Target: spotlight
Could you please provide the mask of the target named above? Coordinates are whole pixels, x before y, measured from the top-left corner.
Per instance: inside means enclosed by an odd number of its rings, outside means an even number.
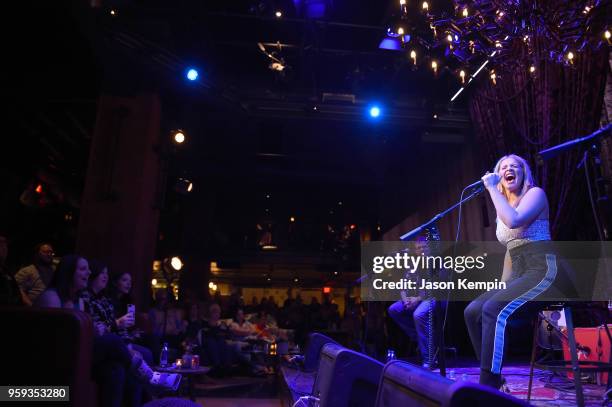
[[[410,53],[410,57],[412,60],[414,65],[416,65],[417,61],[417,55],[415,50],[411,50]]]
[[[294,278],[294,282],[297,282],[295,283],[299,282],[299,279],[298,278]]]
[[[427,1],[423,1],[422,6],[422,10],[424,11],[428,11],[429,7],[428,3]]]
[[[536,69],[534,65],[531,65],[529,69],[530,74],[531,73],[534,73]]]
[[[406,4],[406,0],[401,0],[399,1],[400,5],[401,6],[407,5]]]
[[[375,105],[369,108],[369,114],[371,118],[377,118],[380,116],[381,112],[381,110],[379,106]]]
[[[494,70],[491,70],[490,77],[493,84],[494,85],[496,85],[496,74]]]
[[[467,7],[463,9],[462,13],[463,17],[468,17],[469,13],[468,14],[468,9]]]
[[[276,10],[275,15],[277,18],[281,18],[282,17],[282,13],[281,11],[277,11]]]
[[[173,137],[174,142],[178,144],[182,144],[186,139],[185,134],[180,130],[175,131]]]
[[[290,222],[295,222],[296,218],[295,220],[295,217],[291,216],[290,218]]]
[[[604,38],[608,40],[611,38],[611,32],[608,30],[607,29],[604,33]]]
[[[191,80],[189,81],[194,81],[198,78],[199,74],[197,70],[193,68],[189,68],[186,74],[187,79]]]
[[[401,36],[404,35],[405,32],[403,28],[402,27],[398,27],[397,32],[397,34]]]
[[[110,15],[112,16],[116,16],[117,14],[117,12],[113,9],[110,10]]]
[[[431,66],[435,74],[436,73],[437,73],[438,66],[437,61],[435,61],[435,60],[431,62]]]
[[[181,270],[183,266],[183,262],[181,260],[178,256],[171,257],[170,264],[174,270],[179,271]]]
[[[569,51],[566,56],[568,60],[568,61],[572,62],[575,56],[573,52],[571,51]]]
[[[151,280],[151,284],[152,286],[156,286],[158,282],[157,283],[157,278],[156,280],[155,278]]]
[[[453,40],[453,38],[451,34],[448,34],[447,36],[447,40],[448,42],[452,42]]]
[[[185,195],[193,191],[193,183],[187,179],[183,178],[179,178],[176,183],[175,186],[175,190],[177,193]]]
[[[464,70],[460,70],[459,75],[461,79],[461,82],[464,83],[465,83],[465,76],[466,74]]]

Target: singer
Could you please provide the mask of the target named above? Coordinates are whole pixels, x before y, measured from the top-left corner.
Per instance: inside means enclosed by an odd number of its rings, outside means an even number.
[[[480,383],[499,389],[503,383],[501,372],[504,355],[507,322],[518,310],[535,313],[542,304],[535,301],[539,296],[554,289],[553,284],[557,277],[557,263],[555,255],[547,252],[540,242],[550,241],[549,224],[549,210],[548,201],[544,190],[534,185],[531,169],[526,161],[517,155],[511,154],[501,158],[495,166],[494,172],[485,174],[482,178],[483,183],[491,198],[497,213],[497,227],[496,234],[499,241],[507,247],[502,276],[502,281],[507,283],[506,289],[488,291],[470,303],[464,313],[466,323],[471,340],[480,362]]]

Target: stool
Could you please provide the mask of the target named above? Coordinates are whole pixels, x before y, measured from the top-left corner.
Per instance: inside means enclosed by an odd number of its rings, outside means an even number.
[[[530,401],[532,388],[534,367],[544,370],[555,372],[567,372],[571,371],[573,373],[576,392],[576,400],[579,407],[584,407],[584,397],[581,379],[581,372],[612,372],[612,363],[596,361],[579,361],[578,356],[575,338],[572,311],[572,307],[566,303],[561,305],[565,316],[567,327],[567,336],[571,360],[556,360],[545,362],[535,362],[538,330],[542,316],[538,313],[538,319],[535,325],[530,366],[529,383],[527,401]],[[609,338],[611,337],[606,323],[605,326],[606,332]],[[608,384],[610,381],[610,374],[608,377]]]

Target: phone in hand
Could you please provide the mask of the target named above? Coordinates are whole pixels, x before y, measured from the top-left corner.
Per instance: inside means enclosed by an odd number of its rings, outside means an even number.
[[[135,320],[135,305],[133,304],[128,304],[127,307],[127,311]]]

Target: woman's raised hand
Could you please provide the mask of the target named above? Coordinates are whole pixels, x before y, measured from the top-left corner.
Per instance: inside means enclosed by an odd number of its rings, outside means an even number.
[[[494,187],[496,187],[499,182],[501,181],[501,177],[496,173],[492,173],[488,172],[481,178],[482,180],[485,188]]]

